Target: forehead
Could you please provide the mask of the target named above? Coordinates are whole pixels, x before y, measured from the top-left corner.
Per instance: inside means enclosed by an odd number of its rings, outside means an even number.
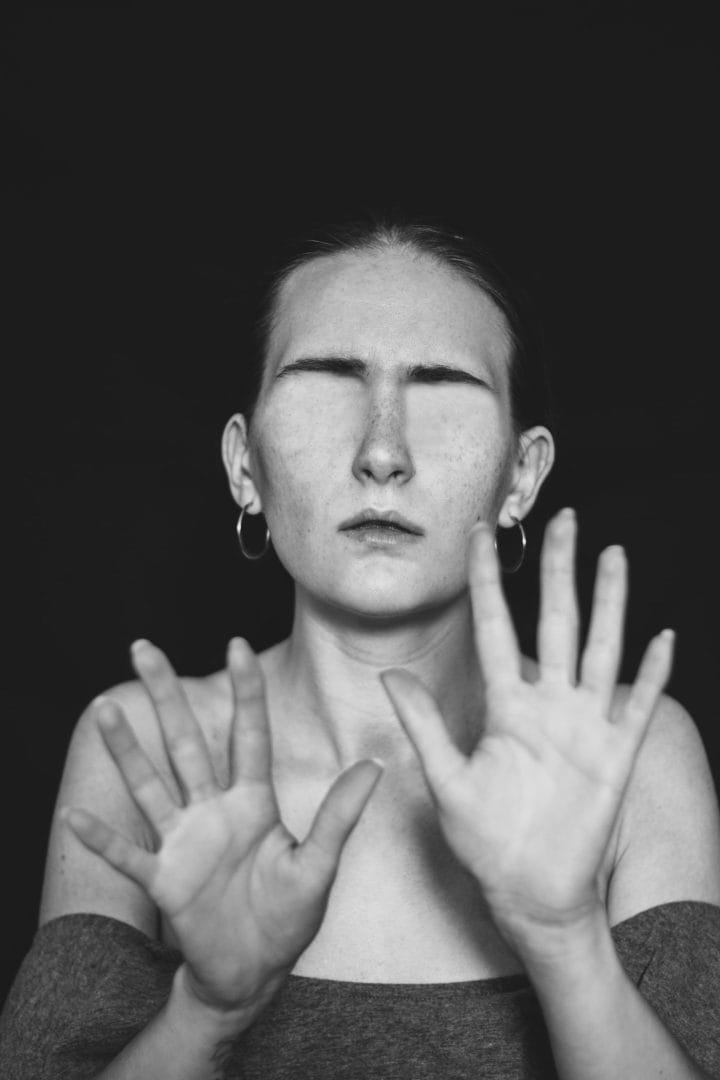
[[[352,353],[366,359],[394,359],[414,363],[452,360],[491,370],[498,376],[507,374],[510,339],[504,315],[479,287],[429,255],[405,249],[392,248],[375,251],[363,251],[319,257],[293,271],[279,295],[269,353],[269,367],[274,368],[285,359],[302,354]]]

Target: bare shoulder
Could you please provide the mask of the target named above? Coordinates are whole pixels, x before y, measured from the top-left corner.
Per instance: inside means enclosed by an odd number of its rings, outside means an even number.
[[[61,915],[77,912],[91,912],[121,919],[152,935],[156,932],[156,913],[149,899],[139,887],[82,846],[58,815],[61,807],[75,807],[93,814],[113,829],[140,846],[153,851],[156,841],[146,820],[133,800],[103,740],[97,721],[98,699],[94,699],[80,716],[69,743],[49,838],[40,914],[41,924]],[[114,686],[100,696],[114,700],[121,708],[142,748],[171,789],[179,795],[152,703],[140,681],[134,680]],[[212,677],[180,679],[186,695],[205,737],[214,763],[221,779],[227,755],[223,748],[223,709],[222,678]]]
[[[652,906],[679,900],[696,900],[720,904],[720,818],[715,787],[701,736],[689,713],[679,702],[667,695],[661,695],[636,761],[624,800],[617,831],[617,851],[610,884],[609,903],[611,922],[615,923]],[[631,688],[620,686],[615,693],[614,712],[620,712]]]
[[[634,768],[628,792],[628,799],[638,814],[643,807],[651,815],[654,807],[667,804],[669,794],[680,798],[687,788],[697,791],[698,786],[705,797],[714,800],[714,786],[703,742],[697,727],[687,710],[677,700],[664,693],[660,698],[654,711]],[[617,688],[613,708],[616,715],[621,711],[630,693],[631,687],[622,685]]]

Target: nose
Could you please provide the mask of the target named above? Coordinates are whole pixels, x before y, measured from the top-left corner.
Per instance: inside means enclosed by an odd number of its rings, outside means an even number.
[[[370,392],[362,439],[354,459],[352,470],[355,477],[364,483],[370,480],[383,484],[392,481],[405,484],[416,472],[406,439],[406,427],[404,403],[398,390],[375,389]]]

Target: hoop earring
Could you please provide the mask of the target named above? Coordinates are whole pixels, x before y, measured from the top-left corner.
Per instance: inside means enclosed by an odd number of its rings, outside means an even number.
[[[239,519],[236,528],[240,549],[243,555],[249,560],[254,561],[263,557],[266,553],[268,549],[270,540],[270,534],[269,529],[266,525],[266,534],[264,546],[259,553],[253,553],[248,550],[245,544],[242,533],[244,516],[248,507],[241,507]]]
[[[526,552],[527,542],[525,531],[521,521],[513,515],[510,515],[515,525],[519,528],[521,540],[522,548],[519,560],[510,567],[501,566],[503,573],[511,574],[517,572],[521,567],[524,561]],[[497,534],[496,534],[494,542],[496,554],[498,553]]]

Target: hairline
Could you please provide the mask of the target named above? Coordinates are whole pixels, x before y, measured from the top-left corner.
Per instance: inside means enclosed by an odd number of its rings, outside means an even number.
[[[280,307],[286,287],[294,274],[303,268],[321,260],[345,256],[360,255],[365,252],[408,251],[418,258],[423,257],[478,289],[491,304],[500,319],[500,328],[503,333],[510,393],[511,419],[513,431],[516,438],[521,434],[521,427],[516,422],[513,409],[512,381],[518,346],[517,338],[503,303],[490,283],[472,263],[424,247],[416,238],[396,235],[391,225],[386,231],[339,249],[324,250],[320,245],[317,252],[305,252],[292,259],[281,271],[273,282],[268,297],[264,327],[266,344],[262,361],[260,388],[256,404],[261,402],[266,386],[266,381],[273,338],[278,324]]]

